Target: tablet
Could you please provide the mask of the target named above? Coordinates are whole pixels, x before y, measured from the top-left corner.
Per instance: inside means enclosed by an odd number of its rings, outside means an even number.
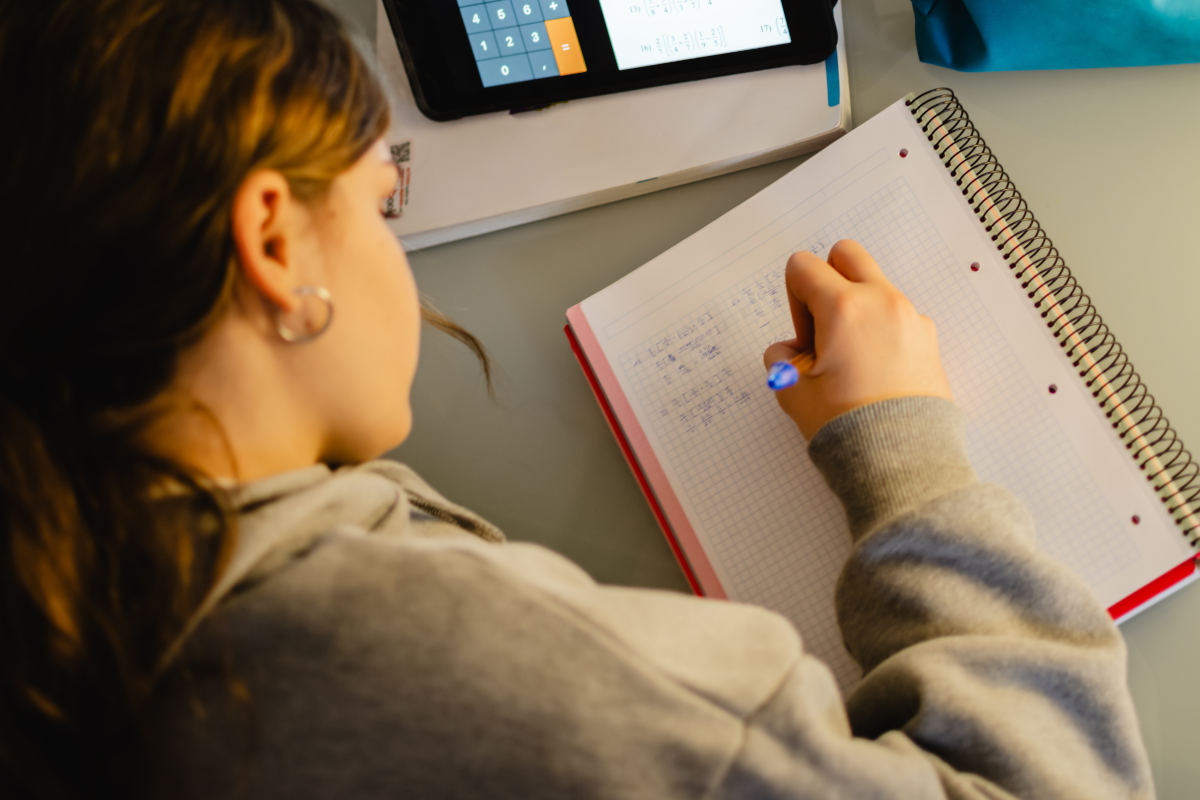
[[[444,120],[493,111],[537,109],[563,100],[786,65],[819,63],[836,49],[837,37],[830,0],[383,0],[418,107],[431,119]]]

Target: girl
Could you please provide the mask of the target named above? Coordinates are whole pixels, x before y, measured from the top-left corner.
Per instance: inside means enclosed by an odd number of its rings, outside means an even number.
[[[396,178],[380,140],[389,118],[380,88],[331,15],[309,0],[67,0],[5,8],[0,16],[0,77],[9,111],[2,135],[6,309],[0,317],[0,573],[4,651],[0,698],[0,792],[3,796],[680,798],[1150,796],[1153,790],[1124,679],[1124,646],[1105,612],[1080,583],[1036,551],[1028,517],[1005,490],[979,484],[966,458],[962,425],[940,366],[933,327],[894,289],[862,247],[844,241],[825,259],[798,253],[785,267],[798,338],[768,347],[767,362],[815,347],[816,369],[779,398],[847,512],[857,542],[836,598],[846,643],[866,675],[846,700],[785,620],[761,609],[658,592],[596,586],[576,567],[537,546],[506,544],[496,528],[439,495],[403,465],[371,460],[407,437],[422,312],[404,254],[377,211]],[[469,335],[428,311],[425,316],[474,346]]]

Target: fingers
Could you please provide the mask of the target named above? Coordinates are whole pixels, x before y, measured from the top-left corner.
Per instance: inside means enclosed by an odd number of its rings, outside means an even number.
[[[777,362],[790,360],[802,352],[803,348],[799,346],[799,341],[794,339],[781,342],[777,342],[772,344],[767,347],[763,354],[763,360],[764,366],[768,368]]]
[[[796,300],[804,307],[822,306],[826,300],[845,290],[847,279],[831,267],[825,260],[810,252],[797,252],[790,257],[785,268],[785,283],[790,299]]]
[[[820,315],[833,310],[835,300],[853,284],[864,283],[893,288],[878,264],[862,245],[852,240],[840,240],[831,248],[827,261],[810,252],[797,252],[790,257],[785,268],[785,280],[793,322],[802,348],[812,349],[813,344],[813,311]]]
[[[837,242],[830,250],[827,262],[841,275],[851,282],[860,283],[884,283],[890,285],[878,264],[862,245],[855,241],[846,239]]]
[[[812,350],[815,346],[815,325],[812,310],[816,310],[818,314],[823,314],[840,292],[844,291],[848,282],[819,257],[809,252],[797,252],[790,257],[785,268],[785,283],[794,328],[796,333],[798,350]]]
[[[852,240],[840,240],[831,248],[827,261],[810,252],[797,252],[790,257],[785,268],[785,282],[796,339],[786,344],[795,351],[773,360],[785,360],[801,350],[815,350],[817,325],[814,318],[831,319],[837,315],[838,304],[855,284],[867,284],[892,288],[876,261],[861,244]]]

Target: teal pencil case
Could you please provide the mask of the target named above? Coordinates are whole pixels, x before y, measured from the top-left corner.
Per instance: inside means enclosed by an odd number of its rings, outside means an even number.
[[[1200,0],[913,0],[918,56],[924,62],[963,71],[982,71],[1137,66],[1200,62]]]

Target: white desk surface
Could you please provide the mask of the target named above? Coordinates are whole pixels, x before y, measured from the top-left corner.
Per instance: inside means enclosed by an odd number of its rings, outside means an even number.
[[[419,286],[440,308],[483,339],[497,364],[497,400],[488,400],[472,356],[444,336],[426,334],[414,396],[415,432],[394,455],[415,467],[442,492],[496,522],[514,539],[537,541],[565,554],[603,581],[686,590],[686,584],[595,403],[562,333],[564,310],[673,245],[799,163],[792,160],[415,253],[411,258]],[[1200,381],[1195,358],[1200,333],[1193,328],[1200,291],[1200,262],[1195,241],[1200,221],[1200,65],[1118,70],[965,74],[921,64],[915,53],[911,4],[905,0],[844,0],[854,120],[864,120],[907,92],[945,85],[954,89],[1187,444],[1200,455]],[[1193,585],[1125,624],[1132,688],[1161,798],[1191,798],[1200,793],[1200,764],[1192,740],[1200,731],[1200,589]],[[374,0],[328,0],[373,42]]]

